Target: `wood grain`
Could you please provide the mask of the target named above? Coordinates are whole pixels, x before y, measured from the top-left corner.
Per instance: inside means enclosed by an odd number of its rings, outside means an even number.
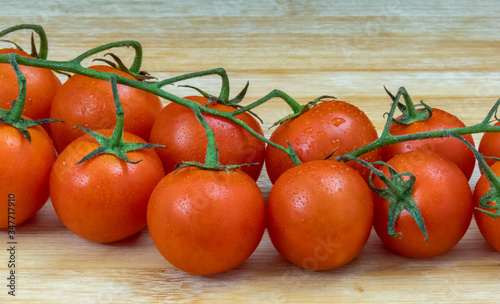
[[[499,5],[494,1],[376,1],[357,0],[343,1],[199,1],[193,0],[175,1],[24,1],[16,3],[0,0],[0,28],[22,23],[42,24],[47,31],[50,46],[49,59],[68,60],[93,47],[115,41],[128,39],[139,40],[144,46],[143,68],[161,79],[190,72],[223,66],[229,73],[233,96],[250,80],[250,86],[245,103],[253,102],[277,87],[303,103],[326,94],[351,102],[367,113],[377,128],[381,131],[390,101],[383,89],[384,84],[393,92],[404,85],[416,101],[423,99],[429,104],[452,112],[468,124],[478,123],[500,96],[499,48],[500,40]],[[204,277],[188,275],[173,268],[157,253],[146,229],[130,239],[106,245],[89,242],[75,236],[64,227],[55,214],[50,201],[35,217],[18,228],[18,279],[15,299],[7,295],[7,233],[0,230],[0,303],[9,303],[374,303],[500,303],[499,277],[500,255],[484,242],[474,222],[460,243],[448,253],[434,258],[415,260],[396,255],[381,244],[374,232],[360,255],[348,265],[326,272],[310,272],[292,266],[279,256],[266,235],[254,255],[239,267],[223,274]],[[282,101],[275,99],[255,110],[263,119],[267,136],[271,123],[291,112]],[[221,81],[214,76],[188,82],[216,93]],[[266,198],[271,186],[264,171],[259,183]],[[115,51],[130,63],[133,57],[130,49]],[[187,89],[172,87],[168,90],[180,95],[191,93]],[[479,176],[477,169],[471,181],[472,187]],[[29,34],[18,34],[11,38],[25,39]],[[475,134],[476,143],[482,137]]]

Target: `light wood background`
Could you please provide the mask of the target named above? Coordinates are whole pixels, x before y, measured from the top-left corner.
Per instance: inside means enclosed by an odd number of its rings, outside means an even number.
[[[351,102],[366,112],[380,131],[384,122],[383,115],[389,108],[390,101],[383,89],[384,84],[393,92],[404,85],[416,101],[423,99],[432,106],[451,111],[469,125],[479,122],[500,96],[500,7],[496,1],[374,1],[360,0],[338,1],[194,1],[95,1],[55,0],[15,2],[0,0],[0,28],[22,23],[43,24],[49,37],[49,59],[68,60],[89,49],[110,42],[128,39],[139,40],[144,48],[144,69],[161,79],[199,70],[222,67],[228,71],[234,96],[250,80],[246,103],[256,100],[277,87],[303,103],[326,94]],[[383,246],[374,232],[360,255],[348,265],[328,272],[311,272],[294,267],[282,259],[274,249],[266,234],[258,249],[249,260],[237,268],[222,274],[205,277],[189,275],[173,268],[157,253],[146,229],[130,239],[107,245],[92,243],[76,237],[63,226],[56,216],[49,201],[34,219],[17,228],[17,294],[15,299],[7,295],[7,231],[0,231],[0,303],[350,303],[500,303],[500,254],[485,244],[474,222],[462,241],[451,251],[441,256],[423,260],[414,260],[398,256]],[[273,100],[255,110],[263,118],[265,130],[274,122],[290,112],[281,100]],[[216,94],[221,81],[214,76],[189,82]],[[259,183],[265,196],[269,194],[270,184],[264,171]],[[115,51],[130,62],[132,49]],[[169,90],[180,95],[191,92],[171,86]],[[472,187],[478,177],[477,170],[471,181]],[[29,35],[12,35],[20,39]]]

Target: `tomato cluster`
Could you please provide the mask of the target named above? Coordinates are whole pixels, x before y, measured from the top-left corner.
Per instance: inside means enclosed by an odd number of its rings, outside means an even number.
[[[208,274],[226,271],[243,263],[259,245],[266,227],[273,245],[285,259],[300,267],[316,270],[328,270],[348,263],[361,252],[373,227],[382,242],[397,253],[414,258],[428,257],[444,253],[457,244],[468,229],[474,213],[478,226],[488,243],[500,252],[500,222],[473,207],[491,187],[486,178],[481,176],[473,196],[468,183],[475,165],[474,153],[456,138],[435,138],[396,143],[375,149],[347,162],[338,162],[334,157],[361,148],[380,137],[370,119],[357,107],[347,102],[334,99],[314,103],[293,117],[282,121],[272,133],[269,146],[236,123],[214,115],[202,114],[214,133],[220,167],[206,169],[195,165],[175,169],[182,162],[204,163],[208,142],[203,127],[191,109],[175,103],[163,106],[157,95],[119,84],[116,92],[125,112],[123,142],[159,144],[165,146],[128,152],[121,158],[105,153],[85,158],[101,147],[98,134],[112,137],[117,119],[115,113],[116,97],[109,82],[75,74],[62,85],[49,69],[22,67],[27,80],[26,116],[35,119],[50,117],[65,121],[50,124],[50,128],[30,127],[31,142],[10,124],[0,122],[0,181],[0,195],[5,198],[14,193],[17,199],[15,224],[20,224],[34,215],[50,197],[57,216],[76,235],[94,242],[113,242],[129,237],[147,226],[156,248],[175,267],[194,274]],[[426,118],[405,124],[391,124],[390,133],[395,136],[465,126],[456,116],[433,108]],[[0,64],[0,107],[8,110],[18,94],[12,89],[18,77],[9,64]],[[224,112],[236,111],[237,107],[215,98],[188,96],[187,100]],[[483,136],[479,151],[490,157],[499,157],[500,136],[494,133]],[[264,164],[273,186],[266,204],[257,183]],[[253,116],[245,112],[234,117],[258,134],[263,135],[262,127]],[[132,79],[132,75],[115,67],[93,66],[92,70],[113,73]],[[9,227],[9,215],[5,204],[0,212],[0,228]],[[288,147],[302,163],[296,163],[283,151]],[[7,49],[0,52],[29,56],[16,50]],[[75,125],[95,131],[91,137]],[[500,166],[496,162],[491,169],[500,176]],[[252,164],[238,169],[229,169],[225,166]],[[474,145],[471,135],[464,135],[464,139]],[[413,205],[419,210],[409,212]]]

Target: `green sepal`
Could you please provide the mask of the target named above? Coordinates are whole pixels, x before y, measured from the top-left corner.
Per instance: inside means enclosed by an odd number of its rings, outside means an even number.
[[[288,115],[277,121],[272,125],[268,128],[270,129],[281,124],[286,121],[292,120],[296,118],[310,110],[313,107],[326,100],[336,99],[337,98],[333,96],[323,95],[309,102],[303,106],[302,106],[300,110],[295,113]]]
[[[500,216],[500,194],[498,190],[494,187],[492,187],[486,194],[479,199],[478,203],[478,207],[476,207],[477,210],[482,212],[495,219],[499,218]],[[491,209],[496,211],[497,212],[493,212],[483,209]],[[493,202],[494,204],[493,206],[488,204],[488,202]]]
[[[247,92],[249,85],[249,81],[247,81],[246,85],[238,95],[232,99],[228,101],[224,104],[231,106],[237,106],[244,98]]]
[[[417,109],[411,100],[411,98],[405,89],[403,95],[406,105],[398,101],[398,109],[402,112],[402,116],[398,119],[392,117],[392,123],[400,125],[408,125],[418,121],[423,121],[427,120],[432,117],[433,109],[421,100],[420,104],[424,108]],[[393,102],[396,101],[396,97],[384,86],[385,91],[390,97]],[[388,113],[385,113],[386,116]]]
[[[97,141],[100,146],[88,154],[75,164],[76,165],[80,164],[98,155],[103,154],[112,154],[124,161],[132,164],[136,164],[142,161],[141,160],[134,162],[129,159],[126,154],[128,152],[142,149],[157,148],[164,148],[164,146],[155,144],[147,143],[138,143],[124,142],[122,141],[119,145],[113,144],[111,137],[107,137],[97,132],[80,126],[74,127],[80,129],[87,133],[91,136]]]
[[[154,79],[158,79],[157,78],[144,71],[139,71],[138,73],[134,73],[130,71],[119,57],[112,53],[107,53],[103,56],[111,56],[114,60],[116,62],[102,58],[97,58],[92,61],[100,61],[105,63],[111,66],[112,67],[124,72],[134,77],[136,80],[141,81]]]
[[[387,187],[383,188],[375,188],[372,178],[373,170],[369,177],[369,184],[374,192],[389,202],[388,219],[388,234],[393,237],[402,236],[402,233],[395,233],[395,224],[398,217],[403,210],[407,210],[414,219],[425,238],[426,244],[428,240],[428,236],[423,218],[413,198],[413,189],[415,181],[415,176],[409,172],[398,173],[392,166],[384,162],[379,161],[372,164],[381,164],[389,167],[390,179],[382,178]],[[405,181],[402,176],[408,176],[409,180]]]
[[[243,90],[234,98],[226,102],[223,101],[217,97],[208,93],[205,91],[199,88],[193,86],[187,85],[179,85],[179,87],[184,87],[193,89],[200,93],[202,96],[208,99],[205,105],[206,106],[207,106],[212,103],[216,103],[228,106],[231,106],[238,109],[243,107],[238,104],[242,101],[246,94],[249,85],[249,81],[247,83]],[[257,114],[250,110],[245,111],[250,114],[256,118],[263,125],[263,121]]]

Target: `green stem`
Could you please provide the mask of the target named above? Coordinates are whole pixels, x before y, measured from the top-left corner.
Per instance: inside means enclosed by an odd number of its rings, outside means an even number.
[[[264,103],[273,98],[280,98],[284,100],[288,104],[295,114],[301,113],[303,107],[300,104],[287,94],[285,92],[275,89],[265,96],[249,105],[242,107],[235,111],[231,112],[233,116],[241,114],[250,110]]]
[[[26,96],[26,79],[20,70],[18,63],[17,64],[15,55],[11,53],[9,56],[9,62],[13,68],[17,76],[17,81],[19,89],[19,94],[17,99],[14,103],[11,108],[10,116],[10,120],[17,122],[22,118],[22,114],[24,109]]]
[[[110,138],[112,143],[117,146],[118,146],[123,142],[124,122],[124,110],[122,105],[120,101],[119,103],[115,103],[116,111],[116,119],[117,119],[115,127],[112,134]],[[115,76],[111,76],[110,83],[111,81],[113,95],[113,99],[115,100],[119,100],[118,90],[114,88],[117,87],[117,83],[116,78]]]
[[[193,112],[205,130],[207,139],[207,148],[205,162],[205,166],[212,168],[216,168],[220,166],[218,152],[218,148],[215,139],[215,134],[202,114],[199,108],[193,108]]]
[[[432,138],[447,137],[486,132],[500,132],[500,126],[494,126],[490,124],[490,120],[500,105],[500,100],[499,98],[483,121],[475,125],[458,128],[448,129],[443,129],[397,136],[392,135],[389,133],[389,129],[394,113],[396,105],[398,101],[396,98],[392,106],[386,122],[386,125],[380,137],[376,140],[360,148],[336,157],[336,160],[341,161],[346,161],[382,147],[398,143],[412,140]]]
[[[233,112],[225,112],[209,108],[210,107],[201,106],[196,102],[179,97],[165,91],[155,82],[145,82],[127,78],[113,73],[103,72],[94,70],[81,66],[80,60],[75,59],[68,61],[55,61],[34,59],[16,55],[16,60],[19,64],[69,72],[101,80],[110,81],[112,75],[116,75],[116,79],[117,83],[142,90],[156,95],[186,107],[191,108],[199,107],[201,112],[225,118],[243,128],[254,136],[272,146],[284,152],[289,156],[291,155],[289,149],[275,143],[256,132],[244,122],[234,117]],[[0,54],[0,63],[8,62],[8,56],[5,54]],[[283,95],[281,93],[277,95]]]
[[[40,45],[38,53],[38,58],[43,59],[47,59],[48,53],[48,39],[44,30],[42,26],[38,25],[30,24],[20,24],[22,25],[17,25],[6,29],[0,32],[0,37],[2,37],[6,35],[15,31],[28,29],[33,31],[38,34],[38,35],[40,39]]]
[[[221,93],[220,91],[219,99],[224,102],[227,102],[229,98],[229,79],[226,72],[223,68],[212,69],[203,71],[186,74],[167,79],[154,83],[159,89],[167,85],[177,82],[189,79],[211,75],[218,75],[222,78]]]
[[[91,56],[96,54],[107,50],[112,48],[123,47],[133,47],[135,51],[135,57],[132,65],[129,70],[132,74],[136,74],[140,72],[140,68],[142,63],[142,59],[143,55],[142,46],[139,42],[130,40],[120,41],[111,43],[94,48],[80,55],[69,62],[75,63],[80,65],[83,60]]]

